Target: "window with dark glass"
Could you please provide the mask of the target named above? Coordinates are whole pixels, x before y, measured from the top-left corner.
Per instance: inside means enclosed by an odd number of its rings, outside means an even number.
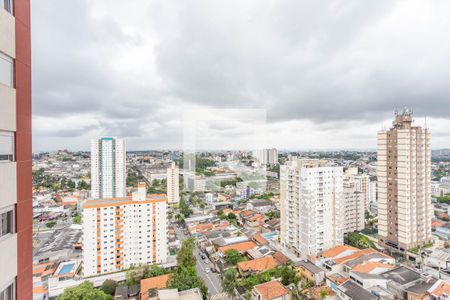
[[[0,300],[16,300],[15,293],[14,283],[11,283],[11,284],[2,290],[0,290]]]
[[[0,52],[0,84],[2,84],[6,85],[10,87],[13,87],[13,74],[14,70],[13,65],[13,59],[10,57]]]
[[[3,161],[14,161],[14,133],[9,131],[4,131],[0,130],[0,163]]]
[[[10,210],[1,212],[0,215],[0,238],[9,234],[14,233],[14,213],[13,209]]]
[[[0,7],[4,9],[10,13],[12,13],[12,0],[0,0]]]

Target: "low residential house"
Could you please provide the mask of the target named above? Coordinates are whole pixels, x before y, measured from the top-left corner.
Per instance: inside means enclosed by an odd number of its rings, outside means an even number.
[[[182,291],[178,291],[177,289],[165,289],[157,290],[157,292],[155,296],[151,298],[148,299],[151,300],[202,300],[203,298],[201,292],[198,287],[193,289],[186,290]]]
[[[325,271],[308,260],[301,260],[295,264],[296,270],[299,276],[303,278],[305,278],[309,281],[313,282],[316,284],[320,284],[324,283],[325,279]]]
[[[339,273],[330,273],[325,275],[325,282],[327,286],[331,288],[334,292],[337,292],[338,290],[338,286],[339,286],[350,279],[346,277]]]
[[[140,289],[138,284],[129,286],[125,285],[120,285],[116,287],[114,299],[121,300],[135,300],[139,299],[139,297]]]
[[[244,242],[238,243],[230,245],[224,246],[218,248],[218,255],[222,257],[225,255],[226,251],[233,249],[238,251],[242,254],[244,254],[248,252],[248,251],[257,247],[256,243],[255,243],[252,241],[246,241]]]
[[[147,300],[151,298],[152,296],[156,295],[156,290],[160,289],[164,289],[167,288],[167,285],[170,278],[170,274],[165,274],[167,275],[163,275],[145,279],[140,280],[140,292],[141,300]]]
[[[338,245],[323,252],[319,255],[315,263],[322,266],[328,271],[338,272],[343,270],[343,266],[336,262],[336,260],[340,260],[344,257],[347,257],[361,250],[352,246],[342,245]]]
[[[271,281],[265,283],[254,286],[252,293],[252,300],[291,300],[291,294],[289,290],[282,284],[279,281],[275,280]]]
[[[266,246],[261,246],[263,247],[258,247],[248,251],[247,255],[252,259],[255,259],[262,258],[262,257],[274,254],[274,251],[270,248]]]
[[[238,271],[241,276],[246,276],[252,274],[259,273],[275,268],[280,265],[279,264],[277,260],[276,260],[271,256],[267,256],[260,258],[241,262],[240,261],[237,265]]]
[[[347,280],[347,281],[337,287],[337,294],[339,299],[348,300],[377,300],[378,298],[374,295],[368,291],[358,285],[352,281],[351,280]]]
[[[412,285],[407,288],[406,289],[406,299],[411,300],[420,300],[428,298],[428,291],[437,281],[438,280],[432,277],[423,277]]]
[[[407,299],[407,289],[412,286],[419,282],[422,278],[421,274],[413,270],[403,266],[398,267],[393,269],[380,275],[386,279],[386,287],[396,298],[401,299]]]
[[[251,201],[247,203],[247,209],[252,210],[256,212],[262,213],[266,213],[270,211],[273,207],[273,206],[272,202],[268,200],[256,199],[255,200],[251,200]]]
[[[437,280],[433,285],[433,286],[428,289],[427,293],[430,300],[446,300],[450,299],[450,282],[442,280]]]
[[[209,231],[214,227],[212,223],[206,223],[202,224],[198,224],[187,227],[191,235],[198,234],[196,233],[201,234],[205,233]]]
[[[290,259],[281,252],[280,251],[276,251],[273,255],[273,256],[280,264],[281,265],[285,265],[289,263],[290,261]]]
[[[246,226],[248,226],[253,228],[257,228],[259,229],[264,227],[266,218],[264,215],[257,213],[245,219],[246,220],[245,222]]]
[[[433,249],[426,259],[426,264],[429,266],[437,268],[446,269],[450,269],[450,249],[440,248],[436,248],[438,249]]]
[[[318,262],[316,262],[319,266],[323,266],[327,271],[336,272],[343,272],[348,274],[353,268],[359,265],[370,262],[378,263],[382,263],[388,265],[395,265],[395,259],[378,251],[374,249],[359,249],[349,246],[342,245],[331,248],[327,251],[323,252],[320,256]]]
[[[387,264],[380,262],[373,261],[368,261],[361,264],[356,265],[354,268],[349,271],[349,276],[351,280],[352,280],[362,287],[366,289],[370,288],[373,286],[379,286],[386,287],[386,279],[380,275],[396,267],[392,266],[394,265]]]
[[[254,240],[258,245],[263,246],[267,245],[270,243],[260,234],[259,233],[255,234],[252,238],[252,240]]]

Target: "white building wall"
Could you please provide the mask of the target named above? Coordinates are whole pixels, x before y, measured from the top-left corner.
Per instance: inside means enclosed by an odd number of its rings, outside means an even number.
[[[168,257],[167,224],[167,201],[154,201],[144,200],[125,201],[125,204],[107,206],[99,208],[85,208],[83,215],[83,228],[84,238],[83,253],[84,275],[88,276],[112,272],[143,264],[165,263]],[[100,242],[100,256],[97,251],[97,242]],[[97,269],[98,255],[100,258],[100,270]],[[100,211],[100,222],[97,222],[98,210]]]
[[[16,54],[15,25],[16,21],[13,15],[3,8],[0,8],[0,82],[0,155],[2,155],[0,162],[0,214],[4,214],[6,221],[1,222],[3,229],[0,233],[0,292],[15,282],[17,274],[18,257],[16,224],[15,217],[17,214],[16,208],[17,198],[17,168],[13,158],[11,162],[10,155],[14,156],[16,121],[16,92],[14,84],[14,61]],[[11,221],[6,215],[9,212],[13,216]],[[6,228],[11,228],[11,231],[7,231]]]
[[[343,169],[339,167],[330,167],[325,161],[311,160],[300,160],[291,162],[281,168],[280,188],[281,202],[280,206],[282,210],[281,217],[282,243],[303,255],[315,255],[332,247],[343,243],[343,212],[342,208],[343,200]]]
[[[179,203],[180,196],[179,195],[179,169],[173,161],[172,164],[167,170],[167,189],[168,203],[170,204]]]
[[[99,138],[91,141],[91,197],[95,199],[103,198],[126,197],[126,146],[123,139],[111,138]]]

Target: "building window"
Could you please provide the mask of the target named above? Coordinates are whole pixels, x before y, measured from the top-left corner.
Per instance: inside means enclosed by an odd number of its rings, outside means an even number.
[[[6,211],[0,212],[0,238],[9,234],[14,233],[14,211],[11,207],[11,209]]]
[[[0,129],[0,162],[5,161],[14,161],[14,134],[13,132],[5,131],[1,131]]]
[[[4,9],[10,13],[12,13],[12,0],[0,0],[0,6]]]
[[[0,292],[0,299],[3,300],[15,300],[15,290],[14,283],[11,283],[10,285],[5,288],[1,291]]]
[[[13,87],[13,71],[14,73],[13,64],[13,59],[6,55],[0,52],[0,83],[6,85],[10,87]],[[4,0],[0,0],[0,2],[2,1]]]

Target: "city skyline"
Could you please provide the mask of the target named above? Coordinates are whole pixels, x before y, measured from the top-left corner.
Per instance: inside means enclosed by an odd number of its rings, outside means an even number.
[[[386,1],[363,5],[357,0],[334,6],[326,1],[268,3],[249,2],[244,6],[231,2],[225,8],[218,2],[185,4],[172,1],[137,1],[124,7],[121,3],[80,1],[74,2],[46,0],[32,3],[33,27],[33,101],[34,151],[68,148],[80,151],[89,139],[99,136],[116,136],[128,139],[130,149],[182,148],[182,112],[189,108],[262,108],[267,110],[267,138],[275,148],[309,147],[313,148],[376,147],[375,135],[383,126],[388,127],[394,108],[412,107],[417,121],[423,125],[425,116],[433,136],[433,147],[449,148],[450,127],[447,80],[449,76],[447,55],[450,45],[442,39],[450,25],[446,15],[450,3]],[[312,18],[317,10],[324,14],[319,18]]]

